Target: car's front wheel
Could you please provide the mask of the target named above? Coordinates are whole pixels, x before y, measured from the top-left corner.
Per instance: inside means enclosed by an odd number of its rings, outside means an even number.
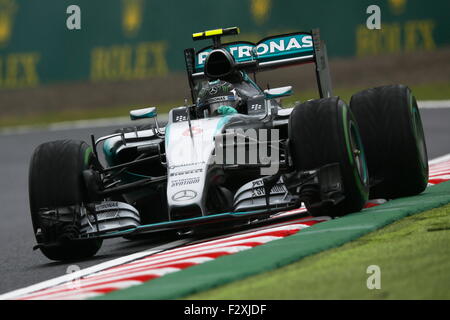
[[[44,244],[40,249],[47,258],[58,261],[65,260],[73,260],[87,258],[96,254],[102,245],[102,240],[73,240],[79,235],[79,224],[77,210],[61,212],[61,217],[51,216],[45,217],[40,214],[41,210],[65,207],[80,207],[87,202],[87,193],[82,174],[83,170],[90,168],[94,159],[92,149],[85,142],[70,140],[59,140],[42,144],[37,147],[32,156],[29,171],[29,193],[30,209],[34,232],[38,242]]]
[[[349,213],[360,211],[364,206],[368,198],[369,178],[363,146],[357,122],[349,108],[339,97],[333,97],[316,100],[312,100],[296,105],[290,116],[288,129],[291,153],[294,166],[297,171],[305,171],[317,169],[329,164],[338,163],[343,184],[345,198],[334,206],[325,205],[321,206],[312,199],[305,202],[308,211],[313,215],[342,216]]]

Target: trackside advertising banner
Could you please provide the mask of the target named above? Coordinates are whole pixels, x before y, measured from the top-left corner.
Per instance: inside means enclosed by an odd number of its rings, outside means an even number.
[[[243,62],[255,59],[261,62],[279,60],[303,56],[313,54],[313,43],[311,34],[305,33],[294,33],[285,35],[277,36],[264,39],[255,44],[247,42],[241,42],[225,44],[225,48],[232,54],[236,62]],[[207,56],[212,50],[211,46],[201,50],[200,50],[196,58],[196,72],[202,71]]]
[[[239,62],[251,59],[251,52],[255,48],[258,61],[267,61],[306,54],[312,47],[310,36],[297,32],[309,32],[316,27],[320,29],[322,39],[326,41],[329,57],[375,56],[390,53],[432,51],[450,45],[450,0],[348,0],[344,1],[328,0],[313,1],[305,0],[241,0],[221,1],[199,0],[192,1],[174,0],[159,1],[151,0],[0,0],[0,90],[6,90],[67,82],[108,82],[134,80],[163,77],[173,72],[185,72],[183,49],[194,47],[197,51],[212,44],[210,39],[194,42],[191,37],[193,33],[222,28],[239,27],[242,33],[237,36],[227,36],[222,39],[223,43],[236,43],[228,48]],[[372,5],[378,6],[380,11],[380,29],[369,28],[367,23],[375,20],[367,10]],[[201,69],[206,54],[206,50],[197,58],[197,67]],[[282,34],[291,36],[270,38]]]

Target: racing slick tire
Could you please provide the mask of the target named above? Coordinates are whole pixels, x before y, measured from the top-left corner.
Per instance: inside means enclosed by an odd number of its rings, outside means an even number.
[[[317,206],[313,199],[304,202],[306,207],[312,216],[325,215],[336,217],[359,211],[363,208],[368,198],[369,184],[369,177],[361,138],[359,132],[358,125],[348,106],[338,97],[333,97],[309,101],[295,106],[290,116],[288,128],[291,153],[294,167],[298,171],[314,170],[331,163],[339,163],[345,199],[332,206]]]
[[[72,140],[59,140],[41,144],[37,147],[32,156],[29,171],[29,195],[31,216],[34,232],[39,243],[43,243],[40,249],[47,258],[58,261],[83,259],[95,255],[102,245],[102,240],[95,239],[87,240],[72,240],[79,234],[76,213],[73,213],[73,222],[57,222],[49,223],[40,218],[38,213],[41,208],[52,208],[79,205],[87,201],[87,193],[81,171],[91,168],[94,158],[92,150],[85,142]]]
[[[379,198],[390,199],[416,195],[424,191],[427,185],[429,172],[427,150],[423,128],[417,102],[410,89],[403,85],[390,85],[365,90],[356,94],[351,98],[350,107],[358,122],[366,153],[370,179],[374,183],[370,190],[370,198]]]

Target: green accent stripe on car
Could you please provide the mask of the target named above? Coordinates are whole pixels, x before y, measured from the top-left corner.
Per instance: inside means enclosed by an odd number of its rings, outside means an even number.
[[[364,177],[360,177],[358,170],[357,171],[355,160],[354,162],[353,152],[351,149],[350,135],[351,133],[348,127],[347,115],[349,110],[346,104],[344,108],[342,108],[344,125],[345,139],[346,146],[350,163],[350,165],[354,167],[353,171],[356,179],[358,188],[359,188],[362,193],[366,193],[364,190],[365,186],[362,184],[364,183],[368,184],[366,180],[362,180],[364,179]],[[365,157],[364,158],[363,164],[364,176],[366,176],[367,168],[366,164]],[[362,144],[362,141],[359,136],[358,139],[360,141],[361,149],[363,148]],[[364,155],[364,151],[362,149],[361,153],[363,157]]]
[[[168,146],[170,134],[170,124],[168,123],[165,127],[164,131],[165,147],[167,151],[168,147]]]
[[[92,147],[89,146],[85,151],[84,156],[84,162],[85,166],[88,166],[89,164],[89,159],[90,155],[93,151]]]
[[[262,92],[260,87],[256,84],[246,72],[241,72],[244,78],[244,82],[245,81],[249,83],[256,89],[260,92]]]
[[[351,165],[354,165],[353,157],[351,147],[350,137],[348,128],[348,124],[347,117],[348,109],[346,105],[344,104],[345,106],[346,107],[342,108],[343,115],[342,113],[343,119],[344,132],[346,147],[348,154],[349,160]]]
[[[290,95],[292,94],[292,90],[288,90],[290,91],[284,93],[278,94],[266,94],[265,97],[267,99],[274,99]]]
[[[152,178],[152,176],[150,176],[134,173],[129,171],[125,171],[123,172],[134,177],[141,178]]]
[[[106,160],[109,165],[112,166],[114,165],[114,154],[112,150],[113,149],[112,142],[114,138],[110,138],[110,139],[105,140],[103,144],[103,152]]]

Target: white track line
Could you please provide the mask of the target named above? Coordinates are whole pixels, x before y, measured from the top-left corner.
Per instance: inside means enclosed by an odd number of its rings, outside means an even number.
[[[433,165],[438,163],[443,162],[450,160],[450,153],[445,155],[444,155],[437,158],[433,159],[429,161],[429,165]]]
[[[147,250],[129,255],[109,261],[83,269],[79,271],[68,274],[52,279],[33,285],[20,289],[16,290],[0,295],[0,300],[4,300],[13,298],[58,285],[67,282],[75,280],[85,276],[91,274],[98,272],[102,270],[124,264],[131,261],[155,254],[164,250],[162,249],[158,250]]]
[[[418,101],[418,105],[419,109],[437,109],[450,108],[450,100],[433,100],[431,101]]]

